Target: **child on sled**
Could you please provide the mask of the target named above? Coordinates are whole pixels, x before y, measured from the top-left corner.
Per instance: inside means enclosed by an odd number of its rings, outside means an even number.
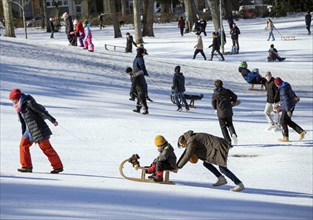
[[[153,163],[147,168],[146,173],[152,174],[152,175],[148,177],[150,179],[155,182],[163,182],[163,171],[166,170],[174,170],[176,166],[176,160],[177,160],[176,156],[174,152],[174,148],[170,145],[164,137],[160,135],[157,135],[154,140],[155,145],[160,153],[158,157],[154,159]]]
[[[248,66],[246,62],[247,61],[242,61],[244,62],[241,62],[239,67],[238,70],[246,81],[250,84],[264,84],[266,80],[259,74],[259,69],[255,68],[252,72],[247,68]]]

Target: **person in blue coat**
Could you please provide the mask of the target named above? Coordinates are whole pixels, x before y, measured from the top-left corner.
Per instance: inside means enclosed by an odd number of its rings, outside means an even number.
[[[278,88],[280,95],[280,110],[282,111],[281,118],[281,122],[283,138],[278,141],[285,142],[289,142],[289,137],[288,126],[295,130],[300,136],[300,141],[305,137],[306,131],[304,130],[297,124],[291,119],[294,109],[295,109],[296,101],[299,100],[296,95],[291,86],[288,82],[284,82],[280,77],[276,77],[274,81],[275,84]]]

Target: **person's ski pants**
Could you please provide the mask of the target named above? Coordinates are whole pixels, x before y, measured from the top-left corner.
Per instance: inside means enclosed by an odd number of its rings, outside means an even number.
[[[242,182],[229,170],[229,169],[225,167],[219,166],[220,171],[222,172],[220,173],[213,165],[204,161],[203,164],[207,169],[208,169],[218,178],[222,175],[221,173],[222,173],[230,179],[237,185],[238,184]]]
[[[63,168],[63,165],[57,153],[51,145],[49,140],[43,140],[38,142],[38,144],[40,148],[47,157],[50,162],[53,169],[56,169]],[[20,162],[23,168],[24,167],[32,167],[32,163],[30,151],[30,148],[34,142],[30,141],[26,138],[23,136],[21,140],[19,148],[20,148]]]

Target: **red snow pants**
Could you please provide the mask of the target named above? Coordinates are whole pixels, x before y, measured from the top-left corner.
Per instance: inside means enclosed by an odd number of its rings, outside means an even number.
[[[42,140],[44,141],[39,141],[38,144],[41,149],[46,156],[47,156],[49,161],[50,161],[52,167],[55,169],[63,168],[63,165],[57,153],[51,145],[49,140]],[[30,141],[24,137],[22,137],[19,148],[20,148],[20,162],[23,168],[24,167],[32,167],[32,163],[30,151],[30,147],[32,146],[33,142]]]

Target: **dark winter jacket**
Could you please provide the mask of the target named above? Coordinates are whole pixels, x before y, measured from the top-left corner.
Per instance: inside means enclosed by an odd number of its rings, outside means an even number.
[[[225,118],[230,117],[233,115],[232,106],[231,102],[236,102],[237,100],[237,95],[230,90],[222,87],[220,87],[215,89],[213,94],[212,95],[212,99],[211,104],[212,102],[212,106],[216,111],[217,109],[217,114],[218,118]]]
[[[134,72],[138,72],[138,71],[142,70],[144,75],[148,76],[148,73],[146,69],[144,59],[142,55],[137,55],[133,62],[133,70]]]
[[[133,44],[136,48],[137,47],[136,43],[134,41],[132,36],[130,34],[128,38],[127,37],[126,46],[126,52],[130,52],[131,54],[132,50],[132,46]]]
[[[267,92],[267,103],[272,103],[270,104],[278,103],[280,100],[279,92],[277,87],[274,83],[274,77],[271,77],[270,81],[266,81],[264,84],[265,87]]]
[[[292,89],[290,84],[286,82],[282,82],[280,86],[278,88],[280,95],[280,102],[281,110],[284,111],[291,111],[293,107],[294,108],[296,103],[295,102],[295,97],[296,95]]]
[[[174,73],[173,80],[172,91],[177,92],[175,93],[185,92],[185,78],[183,74],[184,73],[181,73],[178,69],[178,71]]]
[[[65,31],[68,37],[69,35],[70,37],[70,33],[74,31],[74,26],[72,21],[72,17],[70,16],[68,16],[65,21]]]
[[[131,78],[132,85],[131,86],[131,91],[135,92],[137,96],[145,97],[147,94],[147,84],[142,70],[135,72],[134,71],[130,74]]]
[[[225,139],[208,134],[204,133],[195,133],[191,130],[183,134],[184,137],[187,141],[187,145],[185,150],[178,161],[177,166],[180,169],[185,165],[194,154],[198,157],[197,158],[208,163],[216,164],[223,167],[227,167],[227,159],[229,150],[231,147]]]
[[[220,46],[221,42],[220,44],[220,39],[218,35],[214,35],[213,38],[212,44],[209,46],[209,48],[213,47],[212,50],[219,50],[220,48]]]
[[[311,22],[311,14],[306,14],[305,17],[305,22],[307,26],[310,26]]]
[[[177,166],[176,165],[177,158],[174,152],[174,148],[168,143],[163,146],[158,148],[158,150],[160,153],[158,157],[153,161],[154,163],[159,162],[164,162],[164,161],[168,162],[173,169]]]
[[[22,125],[22,133],[24,134],[27,128],[28,128],[29,131],[32,137],[34,142],[37,143],[40,141],[49,139],[52,134],[52,133],[48,126],[45,122],[44,120],[47,119],[51,122],[53,123],[57,120],[51,116],[42,105],[38,104],[32,96],[28,95],[22,94],[20,107],[21,107],[21,112],[18,113],[20,121]]]
[[[230,33],[231,35],[231,39],[234,40],[238,40],[238,35],[239,37],[240,32],[239,28],[236,26],[232,28]]]
[[[178,27],[180,28],[184,28],[185,27],[185,23],[184,19],[180,19],[178,22]]]

